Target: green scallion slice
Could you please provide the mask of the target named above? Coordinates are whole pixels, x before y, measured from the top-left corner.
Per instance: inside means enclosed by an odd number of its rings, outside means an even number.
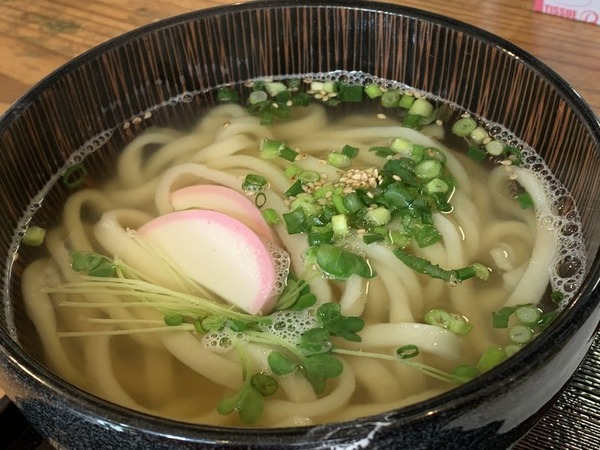
[[[452,131],[456,136],[463,137],[469,136],[477,127],[477,121],[471,117],[462,117],[454,123],[452,127]]]

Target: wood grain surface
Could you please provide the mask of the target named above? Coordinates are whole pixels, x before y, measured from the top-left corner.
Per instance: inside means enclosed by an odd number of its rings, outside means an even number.
[[[238,2],[231,0],[0,0],[0,114],[38,81],[66,62],[89,49],[116,36],[148,23],[194,10]],[[390,2],[427,10],[466,22],[496,34],[516,44],[540,59],[555,70],[575,88],[596,112],[600,115],[600,44],[600,26],[532,12],[532,1],[502,0],[407,0],[394,0]]]

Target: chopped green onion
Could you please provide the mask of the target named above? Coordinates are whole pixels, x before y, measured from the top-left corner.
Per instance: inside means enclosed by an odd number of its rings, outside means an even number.
[[[534,206],[534,204],[533,200],[531,196],[528,192],[523,192],[523,193],[516,195],[515,198],[521,208],[522,209],[526,209],[530,208]]]
[[[349,85],[341,84],[339,90],[338,97],[341,101],[348,102],[353,102],[357,103],[363,101],[363,87],[360,85]]]
[[[359,152],[359,148],[348,145],[344,145],[344,146],[341,151],[342,154],[345,155],[350,158],[353,159],[357,156]]]
[[[277,212],[272,208],[268,208],[263,211],[262,212],[263,217],[267,223],[267,224],[271,225],[275,225],[281,222],[281,218]]]
[[[300,207],[288,213],[282,214],[286,227],[288,234],[297,234],[303,232],[306,220],[306,216],[303,208]]]
[[[427,324],[438,326],[442,328],[447,329],[455,334],[463,336],[469,333],[473,329],[473,325],[468,322],[466,318],[458,314],[451,314],[442,309],[433,309],[426,314],[424,319]]]
[[[384,199],[393,207],[398,209],[410,206],[414,199],[414,197],[400,182],[396,182],[390,184],[382,194]]]
[[[492,312],[492,324],[494,328],[507,328],[510,317],[515,311],[517,307],[507,307],[509,306],[501,308],[498,312]]]
[[[474,326],[470,323],[463,317],[457,314],[452,315],[452,320],[448,326],[448,330],[455,334],[460,336],[464,336],[471,332]]]
[[[368,245],[377,242],[385,241],[386,237],[384,235],[380,234],[364,234],[362,238],[363,242]]]
[[[344,202],[344,198],[343,196],[339,194],[334,194],[336,195],[333,195],[331,200],[332,200],[333,205],[338,213],[341,214],[346,214],[350,212],[346,207]]]
[[[302,180],[296,180],[283,194],[287,197],[292,197],[304,192]]]
[[[439,242],[442,238],[441,234],[431,225],[425,225],[415,233],[414,237],[417,244],[420,248],[425,248]],[[459,273],[459,269],[454,271],[448,271],[449,275],[450,276],[454,275],[458,280],[463,280],[471,277],[475,275],[464,276]]]
[[[284,170],[284,174],[289,178],[293,178],[303,172],[303,169],[298,166],[299,165],[293,164],[289,164]]]
[[[327,157],[327,163],[336,168],[340,169],[349,167],[351,164],[351,158],[346,155],[342,153],[330,152]]]
[[[451,315],[446,311],[442,309],[432,309],[425,314],[424,320],[426,324],[438,326],[442,328],[447,328],[452,319]]]
[[[513,165],[518,166],[521,164],[522,158],[521,150],[516,147],[510,146],[508,146],[504,148],[504,152],[507,157],[512,163]]]
[[[381,99],[381,105],[385,108],[390,108],[398,106],[400,98],[400,92],[397,90],[388,90],[382,94]]]
[[[402,95],[398,102],[397,106],[403,109],[407,109],[408,110],[415,101],[416,99],[413,95],[407,94],[403,94],[405,95]]]
[[[313,227],[312,231],[308,235],[308,241],[309,247],[314,247],[326,243],[332,243],[334,235],[334,231],[332,227]]]
[[[298,179],[303,182],[307,183],[311,182],[315,182],[319,180],[320,178],[320,174],[314,171],[306,170],[307,171],[303,171],[298,174]]]
[[[542,315],[538,321],[537,324],[540,328],[544,328],[551,324],[558,315],[559,311],[558,310],[554,310],[543,314]]]
[[[395,152],[401,155],[406,157],[411,156],[411,150],[413,145],[409,140],[400,137],[392,139],[391,143],[389,148]]]
[[[518,344],[510,344],[504,347],[505,354],[506,352],[507,357],[510,357],[517,353],[520,349],[521,351],[522,346]]]
[[[63,174],[61,179],[63,184],[70,189],[75,189],[79,187],[84,184],[86,178],[88,173],[86,168],[81,164],[75,164],[68,167]]]
[[[25,232],[22,238],[21,242],[26,245],[31,246],[38,246],[43,244],[45,237],[46,233],[46,229],[38,226],[29,226]]]
[[[473,145],[468,148],[466,154],[469,158],[476,162],[483,162],[485,159],[487,155],[486,151],[483,150],[478,146]]]
[[[278,94],[287,90],[287,86],[284,83],[280,82],[266,82],[265,84],[265,88],[268,93],[273,97],[274,97]]]
[[[486,372],[499,364],[506,358],[506,353],[502,348],[494,347],[489,347],[484,353],[477,364],[477,369],[482,372]]]
[[[337,92],[337,88],[339,84],[338,82],[330,81],[326,81],[322,83],[322,90],[327,93],[332,93]]]
[[[419,115],[413,114],[407,114],[404,118],[402,122],[402,126],[409,128],[418,128],[421,124],[423,117]]]
[[[452,127],[452,131],[456,136],[463,137],[469,136],[477,127],[477,122],[471,117],[462,117],[454,123]]]
[[[379,97],[383,95],[383,91],[381,90],[380,86],[375,83],[371,83],[365,87],[364,91],[367,95],[369,98],[373,99]]]
[[[418,144],[412,144],[411,151],[411,159],[417,163],[423,160],[423,159],[425,155],[425,151],[426,147]]]
[[[482,373],[474,366],[464,364],[466,365],[460,365],[454,368],[452,372],[455,376],[465,379],[465,381],[469,381],[479,376]]]
[[[418,356],[419,352],[418,346],[411,344],[407,345],[405,345],[401,347],[396,350],[397,355],[402,359],[409,359]]]
[[[335,235],[340,236],[344,236],[349,233],[349,228],[346,215],[344,214],[337,214],[332,217],[331,220],[332,229]]]
[[[512,327],[509,334],[512,342],[519,344],[523,344],[528,342],[533,339],[533,331],[528,327],[524,325],[517,325]]]
[[[415,170],[415,175],[423,179],[432,179],[440,176],[442,171],[442,163],[439,161],[434,159],[432,160],[425,160],[416,165]]]
[[[482,144],[486,138],[489,138],[489,136],[484,128],[477,126],[470,134],[470,136],[473,141],[478,144]]]
[[[555,303],[560,303],[564,298],[564,293],[560,291],[552,291],[551,296],[550,294],[551,300]]]
[[[390,222],[391,218],[391,214],[390,210],[389,210],[384,207],[378,207],[368,211],[366,215],[367,219],[369,223],[376,226],[380,226],[385,225]]]
[[[490,273],[490,269],[482,264],[478,263],[475,263],[471,265],[471,267],[474,271],[474,275],[479,279],[484,281],[488,281]]]
[[[256,174],[247,174],[242,184],[242,188],[244,192],[253,193],[261,192],[267,187],[267,182],[266,178],[260,175]]]
[[[424,117],[430,117],[432,114],[434,109],[433,104],[428,101],[427,99],[423,98],[418,98],[413,102],[408,111],[408,114],[413,115]]]
[[[267,197],[266,196],[263,192],[259,192],[256,196],[254,201],[255,205],[258,209],[260,209],[265,205],[267,201]]]
[[[268,96],[266,92],[262,91],[254,91],[249,95],[248,99],[248,103],[251,105],[256,105],[256,104],[264,102],[268,100]]]
[[[315,205],[315,201],[314,197],[307,193],[303,192],[296,196],[294,200],[291,202],[290,207],[291,209],[302,208],[307,216],[312,217],[318,215],[319,211],[319,207]]]
[[[343,197],[343,203],[346,209],[350,213],[354,213],[364,208],[365,206],[361,200],[359,196],[356,191],[353,191]]]
[[[541,313],[539,309],[535,307],[527,305],[518,307],[515,311],[515,317],[523,324],[533,324],[538,322],[541,316]]]
[[[485,149],[489,154],[493,156],[497,156],[501,155],[504,151],[504,144],[498,141],[494,140],[493,140],[485,144]]]
[[[288,161],[293,162],[297,158],[298,154],[299,153],[285,145],[282,145],[279,149],[278,154],[279,156]]]
[[[410,237],[400,231],[396,230],[389,232],[388,238],[390,243],[400,248],[404,248],[408,246],[410,243]]]
[[[425,185],[425,189],[430,193],[445,193],[449,191],[449,185],[443,180],[439,178],[435,178],[431,180]]]
[[[217,95],[217,100],[220,102],[236,102],[239,100],[239,96],[238,92],[233,89],[227,87],[223,87],[218,90]]]

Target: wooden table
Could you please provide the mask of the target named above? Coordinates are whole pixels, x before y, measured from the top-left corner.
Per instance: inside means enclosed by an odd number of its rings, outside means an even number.
[[[0,0],[0,114],[33,85],[55,69],[79,54],[105,41],[142,25],[197,9],[238,2],[231,0]],[[595,111],[600,115],[600,26],[565,19],[532,12],[532,1],[498,0],[393,0],[389,2],[428,10],[473,24],[513,42],[539,58],[558,72],[586,99]]]

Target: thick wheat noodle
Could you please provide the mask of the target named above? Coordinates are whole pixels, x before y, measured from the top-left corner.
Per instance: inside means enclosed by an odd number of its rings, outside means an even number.
[[[366,297],[363,286],[364,280],[359,276],[355,274],[348,278],[344,284],[342,293],[339,301],[341,313],[346,316],[362,316],[366,301]]]
[[[403,390],[402,385],[406,382],[399,383],[396,374],[390,371],[382,361],[365,359],[360,361],[356,358],[349,358],[348,362],[353,369],[358,383],[364,387],[370,397],[370,401],[377,403],[383,403],[401,398]],[[373,383],[373,375],[377,373],[377,382]]]
[[[164,128],[143,134],[135,139],[125,147],[119,156],[117,163],[117,170],[118,178],[123,187],[129,189],[139,186],[147,182],[143,172],[143,166],[141,163],[146,146],[151,145],[165,145],[182,136],[182,133],[169,129]]]
[[[411,308],[410,299],[400,276],[392,270],[388,268],[383,264],[379,263],[373,263],[373,267],[385,286],[388,292],[389,304],[389,314],[388,321],[392,323],[409,322],[414,322],[415,318]]]
[[[449,269],[470,264],[498,240],[535,238],[534,261],[504,274],[505,287],[516,287],[511,298],[496,285],[480,294],[491,302],[509,304],[538,302],[548,281],[547,268],[556,245],[554,235],[536,224],[532,214],[525,218],[513,201],[498,193],[509,175],[503,167],[492,172],[490,193],[495,208],[508,213],[508,218],[497,225],[487,223],[478,202],[490,201],[478,192],[490,187],[469,178],[462,161],[440,143],[416,131],[392,125],[352,126],[345,130],[327,120],[323,107],[311,105],[298,118],[257,129],[258,118],[249,116],[240,105],[222,105],[211,111],[188,135],[168,129],[153,130],[126,146],[117,163],[117,181],[110,182],[103,191],[88,189],[73,194],[65,204],[62,227],[48,233],[47,245],[57,269],[47,268],[47,260],[36,261],[23,273],[23,291],[27,311],[45,345],[52,368],[79,386],[88,386],[109,400],[152,414],[165,412],[180,420],[228,426],[238,424],[234,416],[222,416],[209,407],[193,410],[191,401],[177,397],[175,365],[184,364],[202,380],[210,380],[226,396],[243,384],[241,367],[235,352],[216,353],[208,349],[198,336],[186,331],[169,331],[150,335],[132,334],[126,338],[154,353],[140,357],[135,367],[144,367],[143,384],[156,391],[141,403],[119,378],[123,364],[112,361],[111,347],[121,342],[112,336],[59,338],[58,331],[96,331],[108,325],[74,319],[84,312],[90,317],[134,320],[151,317],[161,320],[163,313],[150,308],[112,307],[126,297],[102,293],[79,294],[68,300],[113,305],[105,308],[60,307],[64,317],[57,316],[56,305],[65,295],[44,293],[43,287],[79,279],[70,267],[69,250],[96,251],[118,257],[156,283],[175,290],[201,292],[173,272],[170,263],[157,257],[130,228],[137,228],[154,217],[174,211],[169,196],[179,188],[200,183],[219,184],[243,193],[241,175],[258,172],[269,180],[264,208],[273,208],[280,216],[290,210],[289,200],[282,195],[293,182],[282,171],[290,162],[278,158],[267,160],[256,157],[262,138],[278,139],[303,154],[294,162],[303,170],[311,170],[323,175],[322,181],[336,181],[341,171],[322,162],[328,153],[349,144],[360,148],[357,164],[382,167],[386,160],[367,150],[374,145],[388,145],[392,138],[402,137],[414,143],[440,149],[447,157],[447,166],[457,183],[452,199],[454,211],[448,215],[434,215],[434,224],[443,237],[440,243],[421,249],[411,246],[411,251]],[[385,244],[364,244],[360,238],[348,239],[349,247],[366,257],[380,278],[367,281],[354,276],[344,285],[319,277],[310,280],[311,291],[317,296],[317,305],[338,300],[345,315],[362,315],[366,322],[360,343],[341,343],[344,348],[393,354],[395,348],[409,344],[417,345],[426,364],[431,357],[453,364],[459,362],[465,339],[441,328],[418,323],[428,308],[443,307],[483,322],[483,311],[470,313],[474,288],[466,284],[455,289],[440,280],[431,280],[404,265]],[[329,382],[325,393],[317,396],[300,370],[280,379],[281,389],[265,402],[265,413],[259,426],[310,424],[367,415],[419,401],[448,388],[428,388],[431,384],[420,372],[395,362],[359,361],[357,357],[348,356],[341,376]],[[273,226],[276,243],[290,252],[292,271],[301,277],[306,269],[307,238],[301,234],[288,234],[284,223]],[[513,169],[524,188],[533,195],[538,213],[550,208],[538,182],[526,173]],[[267,349],[252,344],[247,347],[255,369],[268,372]],[[493,341],[478,325],[470,338],[481,348]],[[85,352],[86,370],[75,367],[71,354]],[[375,403],[354,404],[352,396],[367,393]],[[141,325],[133,323],[118,326],[133,329]],[[84,218],[89,212],[94,219],[94,225]],[[101,370],[89,373],[97,365]]]
[[[343,372],[336,380],[336,387],[328,394],[319,398],[315,401],[298,403],[287,400],[274,399],[265,403],[264,420],[267,422],[274,422],[289,414],[293,410],[293,414],[308,417],[314,420],[334,415],[343,409],[349,403],[350,399],[356,388],[356,380],[352,369],[348,363],[343,362]]]

